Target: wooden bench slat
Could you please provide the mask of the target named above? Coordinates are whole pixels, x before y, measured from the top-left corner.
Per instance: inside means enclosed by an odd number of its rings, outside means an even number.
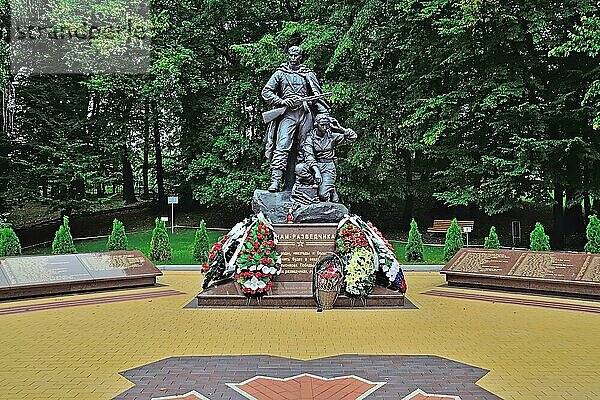
[[[453,220],[434,220],[433,226],[427,229],[427,233],[443,233],[447,231],[451,224]],[[457,221],[460,228],[463,229],[466,227],[470,227],[472,229],[474,226],[474,221]]]

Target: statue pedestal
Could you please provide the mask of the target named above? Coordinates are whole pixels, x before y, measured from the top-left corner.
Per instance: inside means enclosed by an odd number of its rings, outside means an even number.
[[[293,206],[291,198],[291,191],[278,192],[272,193],[265,190],[255,190],[252,201],[252,211],[257,214],[261,212],[274,224],[283,223],[287,223],[287,216],[288,212]],[[294,222],[303,223],[337,223],[349,212],[346,206],[340,203],[324,202],[300,206],[293,211]]]
[[[197,296],[198,307],[300,307],[307,308],[316,307],[312,290],[313,268],[319,259],[332,253],[335,249],[335,239],[337,228],[337,223],[300,223],[298,224],[274,224],[273,227],[278,237],[277,249],[282,259],[282,269],[280,274],[274,278],[273,287],[270,293],[260,298],[248,298],[241,291],[238,284],[232,280],[225,280],[206,289]],[[343,295],[339,296],[335,304],[335,308],[362,307],[404,307],[404,294],[377,285],[365,304],[360,301]]]

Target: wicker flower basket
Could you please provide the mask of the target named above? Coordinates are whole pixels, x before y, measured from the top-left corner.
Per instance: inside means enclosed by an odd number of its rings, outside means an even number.
[[[337,298],[339,290],[329,290],[317,289],[317,295],[319,304],[321,305],[323,309],[332,309],[335,302]]]
[[[338,266],[339,264],[336,256],[327,256],[320,260],[315,267],[314,272],[314,295],[318,306],[323,309],[332,309],[334,305],[341,288],[343,275],[342,271]]]

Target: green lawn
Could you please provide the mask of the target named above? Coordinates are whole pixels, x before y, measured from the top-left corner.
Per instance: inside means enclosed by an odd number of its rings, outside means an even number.
[[[176,229],[173,235],[168,232],[173,250],[173,259],[169,261],[159,262],[156,264],[175,264],[179,265],[192,264],[196,264],[192,258],[192,254],[195,230],[189,229]],[[151,231],[141,232],[130,233],[127,235],[130,249],[135,250],[139,250],[147,255],[149,251],[151,236]],[[80,241],[76,241],[75,245],[79,253],[89,252],[105,251],[107,238],[101,239],[93,239]],[[51,246],[49,246],[38,247],[24,251],[25,254],[51,254]],[[209,231],[209,242],[214,242],[222,235],[227,232],[221,231]]]
[[[434,246],[424,244],[424,258],[425,260],[422,264],[445,264],[444,257],[444,246]],[[406,243],[395,241],[390,241],[394,248],[394,252],[397,259],[402,265],[407,263],[405,255],[405,251]],[[422,263],[410,263],[413,264],[420,264]]]
[[[173,259],[165,262],[159,262],[156,264],[172,264],[181,265],[196,264],[192,258],[192,253],[195,231],[191,229],[176,229],[173,235],[169,233],[170,240],[173,250]],[[131,249],[139,250],[147,255],[149,252],[149,245],[151,237],[151,231],[146,232],[137,232],[128,234],[129,245]],[[106,238],[101,239],[92,239],[74,242],[79,253],[88,252],[106,251]],[[443,259],[443,247],[437,247],[425,245],[424,249],[425,255],[425,264],[444,264]],[[392,241],[395,251],[396,256],[401,263],[406,263],[404,253],[405,243]],[[51,254],[51,247],[48,245],[25,250],[24,254]],[[226,232],[223,231],[216,231],[208,230],[209,242],[214,242]]]

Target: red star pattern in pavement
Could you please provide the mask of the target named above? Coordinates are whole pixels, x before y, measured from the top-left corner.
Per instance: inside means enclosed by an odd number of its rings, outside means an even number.
[[[373,382],[354,376],[347,376],[332,378],[325,378],[309,374],[302,374],[284,379],[258,376],[238,384],[227,384],[232,388],[249,399],[264,400],[359,400],[365,398],[384,384],[383,382]]]

